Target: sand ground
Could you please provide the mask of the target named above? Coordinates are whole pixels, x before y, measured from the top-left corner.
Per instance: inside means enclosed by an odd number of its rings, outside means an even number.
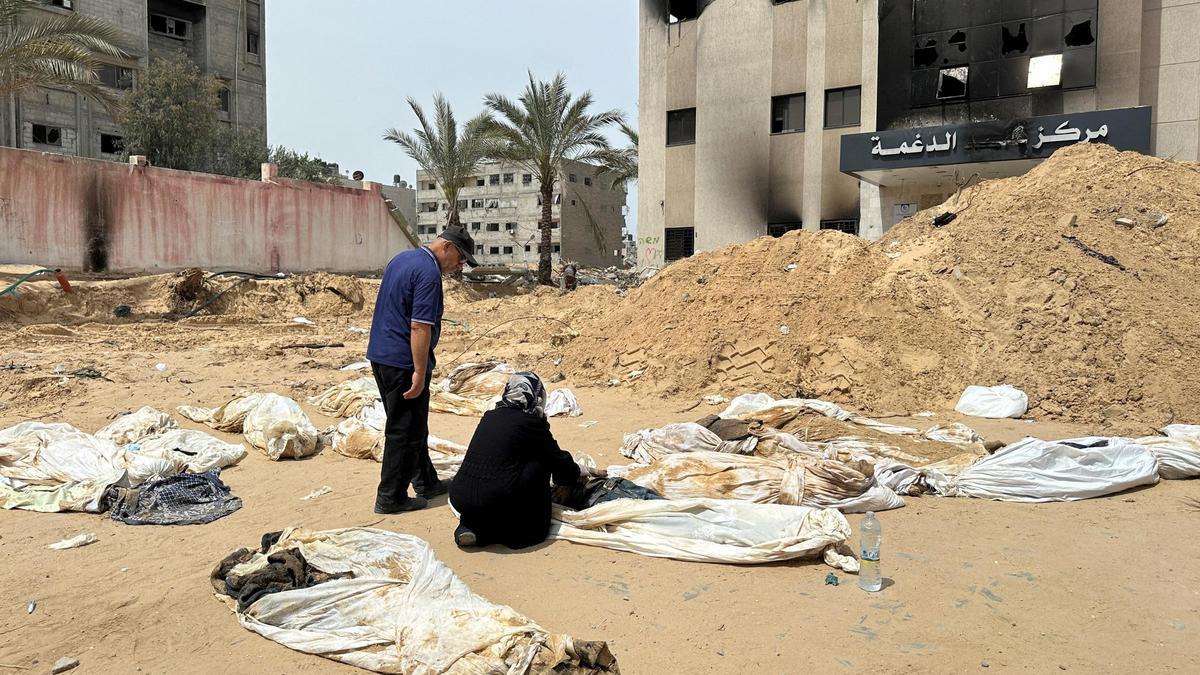
[[[625,673],[968,672],[986,668],[1020,672],[1192,672],[1200,623],[1200,544],[1195,537],[1200,512],[1186,501],[1200,497],[1200,482],[1176,481],[1107,498],[1069,504],[1025,505],[962,499],[909,498],[907,507],[883,514],[885,590],[871,595],[858,589],[854,577],[839,573],[840,586],[825,585],[828,568],[812,560],[760,566],[707,565],[649,558],[558,541],[516,553],[500,548],[461,552],[450,541],[454,522],[443,496],[424,512],[379,518],[371,510],[379,465],[326,452],[310,460],[273,463],[254,451],[222,476],[245,505],[228,518],[198,527],[132,527],[98,515],[0,511],[0,672],[45,672],[62,655],[80,659],[79,673],[239,673],[352,672],[351,667],[284,648],[242,628],[209,588],[208,572],[225,554],[286,526],[321,528],[370,526],[415,534],[429,541],[440,556],[477,594],[517,609],[552,631],[609,642]],[[344,320],[310,329],[287,325],[107,325],[6,327],[0,359],[0,428],[28,419],[69,422],[91,432],[117,413],[149,404],[168,411],[181,404],[217,405],[239,387],[270,390],[297,398],[320,428],[334,422],[303,402],[304,397],[350,376],[335,369],[362,356],[363,336],[347,333]],[[551,422],[561,445],[615,464],[622,433],[717,411],[692,399],[641,399],[626,390],[571,381],[585,415]],[[1029,434],[1053,437],[1090,431],[1070,425],[970,421],[984,436],[1008,441]],[[469,441],[476,419],[435,414],[432,432],[460,443]],[[345,340],[345,348],[314,350],[276,348],[304,331]],[[45,545],[82,532],[95,532],[100,542],[69,551],[49,551]],[[52,371],[59,364],[70,370],[93,365],[112,381],[68,378]],[[310,502],[300,498],[325,484],[334,491]],[[924,425],[961,418],[942,412]]]

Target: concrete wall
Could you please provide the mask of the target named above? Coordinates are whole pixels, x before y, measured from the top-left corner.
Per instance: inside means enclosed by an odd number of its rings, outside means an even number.
[[[284,179],[262,182],[0,148],[0,247],[0,261],[96,271],[133,272],[171,270],[189,267],[230,268],[258,272],[324,270],[351,272],[380,270],[394,254],[411,246],[387,210],[376,183],[366,190],[321,185]]]
[[[644,267],[662,266],[664,228],[694,227],[696,250],[709,250],[766,234],[767,224],[802,221],[807,228],[818,229],[822,220],[857,217],[860,197],[858,182],[838,171],[838,145],[841,134],[859,132],[861,127],[823,130],[825,89],[863,84],[867,10],[863,2],[800,0],[778,4],[765,0],[750,2],[719,0],[707,4],[699,18],[675,24],[665,22],[666,4],[663,0],[641,0],[640,30],[638,264]],[[806,94],[805,132],[770,133],[772,96]],[[666,148],[666,111],[696,107],[696,143]],[[873,18],[876,3],[869,2]]]
[[[1200,161],[1200,31],[1200,0],[1145,0],[1141,26],[1140,92],[1142,104],[1153,106],[1153,140],[1156,155],[1184,160]]]

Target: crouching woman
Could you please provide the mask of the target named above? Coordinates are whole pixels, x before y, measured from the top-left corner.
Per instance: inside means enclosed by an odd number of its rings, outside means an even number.
[[[572,485],[580,480],[580,471],[571,455],[558,447],[545,414],[546,392],[540,379],[534,373],[522,372],[512,375],[496,408],[484,414],[472,438],[461,466],[450,487],[449,500],[461,519],[454,538],[458,546],[479,546],[499,543],[512,548],[527,547],[544,541],[549,531],[551,515],[551,477],[556,485]]]

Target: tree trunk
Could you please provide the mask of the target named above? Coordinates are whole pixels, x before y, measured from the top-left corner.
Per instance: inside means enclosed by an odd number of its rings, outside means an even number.
[[[542,209],[539,223],[540,235],[538,277],[538,283],[545,285],[552,285],[551,273],[552,257],[552,245],[551,241],[552,225],[552,208],[554,177],[550,176],[542,179],[541,187]]]

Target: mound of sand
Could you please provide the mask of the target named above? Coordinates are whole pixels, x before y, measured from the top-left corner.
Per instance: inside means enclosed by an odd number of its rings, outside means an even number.
[[[278,279],[246,279],[229,275],[212,276],[197,269],[176,273],[107,281],[84,281],[73,283],[73,293],[64,293],[55,281],[35,281],[20,286],[15,293],[0,298],[0,323],[76,325],[86,323],[126,323],[138,321],[182,318],[196,310],[194,321],[212,317],[251,321],[279,321],[302,315],[310,319],[359,315],[372,309],[376,290],[356,278],[319,272]],[[127,316],[118,316],[117,307],[128,306]]]
[[[965,385],[1009,383],[1029,393],[1033,415],[1060,416],[1086,422],[1139,425],[1200,418],[1200,324],[1193,319],[1199,303],[1200,166],[1117,152],[1107,146],[1079,146],[1062,150],[1024,176],[984,182],[939,207],[896,225],[881,242],[871,243],[839,233],[799,231],[702,254],[674,264],[631,294],[618,308],[581,326],[582,332],[608,336],[607,341],[576,341],[567,348],[564,368],[600,380],[645,370],[635,384],[672,393],[739,392],[756,389],[825,398],[877,413],[952,407]],[[940,229],[931,225],[932,216],[950,209],[958,218]]]

